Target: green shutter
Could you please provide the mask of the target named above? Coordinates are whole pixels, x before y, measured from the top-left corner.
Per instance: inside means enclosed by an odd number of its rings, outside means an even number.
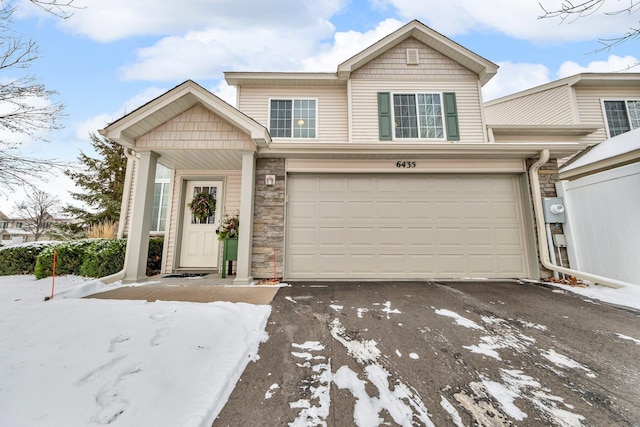
[[[445,120],[447,135],[447,140],[460,141],[459,124],[457,110],[456,97],[455,93],[450,92],[448,93],[443,93],[444,103],[445,116]]]
[[[389,92],[378,92],[378,104],[379,126],[379,138],[382,142],[382,140],[392,140],[391,106],[391,96]]]

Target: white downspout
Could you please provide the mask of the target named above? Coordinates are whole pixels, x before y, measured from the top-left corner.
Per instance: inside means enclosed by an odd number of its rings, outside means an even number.
[[[557,266],[550,262],[548,246],[548,242],[545,229],[541,194],[538,174],[539,168],[549,160],[549,150],[545,149],[540,152],[540,158],[529,168],[529,177],[533,200],[534,213],[537,231],[540,260],[543,266],[552,271],[558,272],[596,283],[616,288],[635,286],[629,283],[606,277],[562,267]]]

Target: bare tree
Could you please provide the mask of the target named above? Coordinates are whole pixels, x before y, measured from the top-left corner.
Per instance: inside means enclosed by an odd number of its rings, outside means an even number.
[[[33,189],[24,200],[15,204],[13,212],[15,216],[23,220],[23,228],[32,233],[37,241],[43,235],[45,231],[51,227],[52,221],[60,206],[60,202],[58,198],[38,189]]]
[[[581,18],[592,15],[601,11],[607,0],[587,0],[576,2],[568,0],[563,0],[559,9],[551,10],[547,10],[540,2],[539,4],[543,12],[539,19],[550,18],[559,18],[563,22],[573,22]],[[612,38],[600,38],[598,42],[604,46],[596,50],[596,52],[610,49],[627,41],[640,39],[640,28],[630,28],[627,32],[620,36]],[[614,11],[608,12],[601,12],[608,16],[625,15],[629,15],[637,12],[640,8],[640,0],[617,0],[618,6]]]
[[[43,181],[43,175],[51,172],[52,166],[63,166],[52,160],[43,160],[22,155],[17,149],[21,145],[20,138],[46,141],[47,132],[59,129],[64,107],[49,100],[57,93],[47,89],[32,76],[26,75],[23,70],[29,67],[38,57],[38,47],[34,40],[26,40],[12,30],[12,17],[16,9],[11,0],[0,0],[0,69],[5,77],[0,84],[0,170],[0,195],[8,195],[18,187],[24,186],[33,187],[33,177]],[[74,8],[72,0],[28,0],[44,11],[64,19],[71,17],[70,9]],[[9,73],[18,76],[12,79],[6,78]]]

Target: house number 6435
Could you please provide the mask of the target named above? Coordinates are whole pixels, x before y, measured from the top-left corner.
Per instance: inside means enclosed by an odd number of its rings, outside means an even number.
[[[416,162],[414,161],[397,161],[396,163],[396,167],[399,168],[415,168],[416,166]]]

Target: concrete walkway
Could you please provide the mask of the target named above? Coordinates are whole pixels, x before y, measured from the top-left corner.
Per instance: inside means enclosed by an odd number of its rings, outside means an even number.
[[[138,300],[155,301],[179,301],[203,303],[222,301],[235,303],[240,302],[255,304],[270,304],[280,287],[267,285],[243,286],[232,285],[233,277],[222,279],[216,274],[199,277],[166,277],[160,276],[150,277],[148,285],[139,284],[131,287],[123,287],[113,290],[91,295],[85,298],[106,299]]]

